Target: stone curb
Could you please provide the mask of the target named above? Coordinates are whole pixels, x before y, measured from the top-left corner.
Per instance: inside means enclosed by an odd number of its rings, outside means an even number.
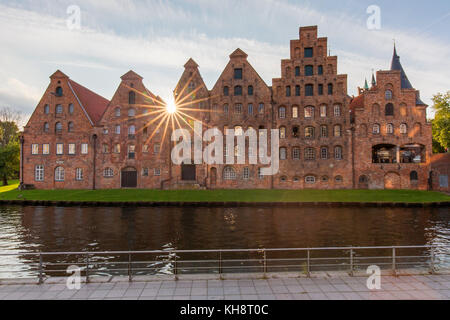
[[[387,208],[385,207],[409,208],[450,207],[450,201],[444,202],[416,203],[388,202],[143,202],[106,202],[84,201],[56,201],[34,200],[0,200],[0,205],[44,206],[73,207],[213,207],[217,208],[224,207],[297,207],[370,207]]]

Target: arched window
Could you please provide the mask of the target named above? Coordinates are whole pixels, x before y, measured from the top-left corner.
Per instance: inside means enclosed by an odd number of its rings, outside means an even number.
[[[235,126],[234,128],[235,132],[235,136],[242,136],[243,134],[243,130],[242,126]]]
[[[64,181],[65,179],[65,171],[63,167],[57,167],[55,170],[55,181],[60,182]]]
[[[341,106],[339,105],[335,105],[334,108],[334,116],[336,117],[340,117],[342,113],[341,112]]]
[[[300,148],[296,147],[295,146],[292,150],[292,156],[293,160],[300,160]]]
[[[227,86],[226,85],[223,89],[223,95],[225,96],[229,96],[229,87]]]
[[[121,126],[120,125],[116,125],[115,128],[115,133],[119,135],[121,132]]]
[[[386,129],[386,133],[389,134],[393,134],[394,132],[394,128],[393,124],[387,124]]]
[[[322,160],[324,160],[328,159],[328,148],[326,147],[322,147],[321,150],[320,156]]]
[[[394,116],[394,105],[392,103],[388,103],[385,107],[385,115],[388,116]]]
[[[315,130],[314,127],[306,127],[305,130],[305,138],[309,138],[310,139],[314,138],[315,134]]]
[[[68,132],[73,132],[74,130],[74,123],[73,122],[69,122],[68,125]]]
[[[311,106],[307,106],[309,107],[305,107],[305,118],[314,118],[315,108]]]
[[[56,114],[62,114],[63,112],[63,106],[61,105],[57,105],[56,108]]]
[[[134,105],[136,101],[136,93],[134,91],[130,91],[129,94],[129,104]]]
[[[223,176],[224,180],[235,180],[236,178],[236,173],[234,169],[235,168],[230,167],[226,167],[224,170]]]
[[[286,108],[284,107],[280,107],[279,110],[279,118],[282,119],[286,118]]]
[[[337,137],[341,137],[342,135],[342,127],[339,125],[335,125],[334,128],[334,136]]]
[[[234,89],[234,95],[237,96],[242,96],[242,86],[235,86]]]
[[[342,183],[343,181],[343,177],[341,176],[336,176],[335,178],[335,182],[338,183]]]
[[[315,176],[306,176],[305,179],[305,183],[308,184],[314,184],[316,183],[316,179]]]
[[[299,116],[299,108],[297,106],[293,106],[295,107],[292,107],[292,118],[298,118]]]
[[[320,117],[325,118],[327,117],[327,105],[324,105],[320,106]]]
[[[116,109],[115,107],[115,115],[116,117],[120,117],[121,115],[121,110],[118,106]]]
[[[391,90],[386,90],[385,93],[385,99],[388,100],[392,100],[393,96],[393,94]]]
[[[134,108],[130,108],[128,111],[128,116],[130,117],[134,117],[136,114],[136,112]]]
[[[374,124],[373,127],[373,131],[372,129],[373,134],[380,134],[380,125],[378,124]]]
[[[249,96],[253,96],[254,92],[254,90],[253,86],[248,86],[248,94]]]
[[[63,95],[63,91],[62,87],[57,87],[55,92],[57,97],[61,97]]]
[[[344,159],[343,158],[343,154],[342,147],[338,146],[336,146],[334,151],[335,157],[335,159],[340,160]]]
[[[131,135],[135,135],[136,131],[136,129],[134,125],[130,125],[132,126],[129,126],[128,130],[128,134]]]
[[[299,138],[300,136],[300,130],[298,126],[294,126],[292,129],[292,136],[295,138]]]
[[[44,123],[44,132],[49,132],[49,123],[45,122],[47,123]]]
[[[47,114],[49,114],[50,113],[50,109],[49,105],[45,105],[44,109],[44,113]]]
[[[307,84],[305,87],[305,96],[313,96],[314,94],[314,85],[312,84]]]
[[[322,138],[328,137],[328,127],[326,125],[322,125],[321,128],[321,133],[320,133]]]
[[[264,114],[265,110],[265,108],[264,103],[260,103],[258,107],[258,113],[260,114]]]
[[[280,160],[286,160],[287,158],[287,149],[285,147],[281,147],[283,148],[280,148]]]
[[[114,175],[114,170],[111,168],[105,168],[103,173],[104,177],[109,178],[113,177]]]
[[[416,171],[412,171],[410,174],[410,181],[413,182],[417,182],[418,180],[418,173]]]
[[[279,130],[280,132],[280,139],[285,139],[286,137],[286,127],[282,126],[282,128],[281,126]]]
[[[56,133],[61,133],[63,128],[62,124],[59,122],[57,122],[55,126],[55,129]]]

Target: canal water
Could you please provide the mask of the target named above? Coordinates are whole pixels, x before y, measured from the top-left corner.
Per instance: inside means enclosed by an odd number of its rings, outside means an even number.
[[[22,256],[24,252],[62,252],[166,250],[175,250],[287,248],[370,246],[450,245],[450,208],[321,208],[315,207],[293,208],[143,208],[77,208],[18,206],[0,206],[0,253],[12,253],[16,256],[0,256],[0,278],[20,275],[25,276],[29,273],[37,258]],[[75,258],[64,256],[51,256],[51,262],[77,262]],[[158,267],[160,271],[169,272],[165,263]],[[182,259],[196,259],[197,257],[187,255]],[[168,254],[164,261],[171,260]],[[110,257],[112,261],[120,258]],[[379,255],[388,255],[381,251]]]

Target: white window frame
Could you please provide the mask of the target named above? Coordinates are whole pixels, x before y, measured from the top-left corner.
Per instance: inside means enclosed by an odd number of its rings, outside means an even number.
[[[87,143],[82,143],[81,146],[81,154],[86,155],[89,153],[89,147]]]
[[[64,144],[62,143],[57,143],[56,146],[56,154],[59,155],[64,155]]]
[[[59,167],[55,168],[55,181],[58,182],[64,182],[65,180],[65,169],[62,167]]]
[[[83,169],[81,168],[76,168],[76,178],[75,176],[76,181],[83,181],[84,178],[83,173]]]
[[[43,144],[43,155],[49,155],[50,153],[50,144]]]
[[[39,144],[32,144],[32,149],[31,147],[32,151],[32,155],[38,155],[39,153]]]
[[[76,144],[72,143],[70,143],[68,149],[68,154],[71,155],[75,155],[76,153]]]
[[[45,173],[44,166],[42,165],[36,165],[35,168],[35,181],[38,182],[42,182],[44,181]]]

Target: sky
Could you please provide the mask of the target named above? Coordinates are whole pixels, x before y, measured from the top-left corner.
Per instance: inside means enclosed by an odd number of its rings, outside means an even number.
[[[59,69],[76,81],[110,100],[120,82],[120,76],[132,69],[143,77],[146,88],[168,100],[182,73],[184,64],[191,56],[200,66],[200,71],[208,88],[212,88],[229,60],[229,55],[238,47],[248,53],[250,62],[269,86],[281,73],[281,59],[289,58],[289,40],[298,39],[300,26],[318,25],[319,36],[327,37],[332,55],[338,55],[338,73],[348,74],[349,95],[356,95],[358,86],[363,86],[365,78],[370,79],[372,70],[389,70],[392,55],[394,39],[404,68],[413,86],[421,92],[422,100],[431,106],[434,93],[450,91],[450,0],[421,1],[391,0],[309,0],[83,0],[0,0],[0,106],[18,110],[27,118],[31,115],[49,84],[49,76]],[[380,7],[381,29],[371,30],[366,25],[371,14],[366,11],[371,4]],[[73,13],[67,9],[76,5],[80,10],[79,28],[73,28]],[[429,118],[434,116],[430,107]]]

